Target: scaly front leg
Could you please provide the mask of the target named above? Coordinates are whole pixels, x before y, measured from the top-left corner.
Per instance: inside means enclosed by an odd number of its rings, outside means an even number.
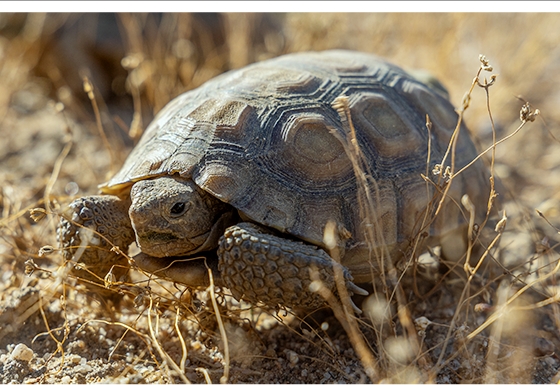
[[[70,213],[65,217],[61,218],[57,231],[57,237],[66,260],[74,260],[74,262],[83,264],[88,269],[72,268],[72,274],[85,280],[101,285],[105,276],[114,265],[127,266],[128,262],[122,255],[110,250],[114,246],[118,246],[122,252],[126,253],[130,244],[134,241],[135,235],[128,214],[129,201],[124,201],[114,196],[90,196],[77,199],[69,205]],[[128,268],[114,268],[113,271],[117,279],[128,276]]]
[[[262,302],[273,307],[277,305],[300,308],[317,308],[325,303],[324,298],[310,290],[310,286],[315,279],[320,280],[323,285],[332,292],[336,292],[334,268],[337,264],[341,269],[349,294],[367,295],[368,293],[354,284],[350,272],[343,266],[339,264],[320,248],[283,238],[272,234],[263,227],[249,223],[241,223],[227,229],[220,240],[218,252],[219,260],[219,268],[224,285],[230,289],[236,299],[245,299],[252,302]],[[354,305],[354,310],[361,311]]]

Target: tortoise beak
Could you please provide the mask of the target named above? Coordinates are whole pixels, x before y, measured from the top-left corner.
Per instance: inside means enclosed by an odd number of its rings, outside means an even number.
[[[133,257],[138,266],[146,272],[155,274],[157,276],[171,281],[181,283],[193,288],[207,288],[210,284],[209,274],[212,274],[215,285],[222,286],[222,282],[218,268],[218,259],[215,253],[208,252],[192,256],[178,257],[153,257],[144,253],[140,253]]]

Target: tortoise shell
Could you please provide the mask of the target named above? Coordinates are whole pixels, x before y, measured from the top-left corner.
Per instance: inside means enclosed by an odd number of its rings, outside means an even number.
[[[488,171],[480,161],[454,179],[441,213],[429,227],[422,228],[421,223],[437,189],[423,179],[422,174],[437,181],[431,170],[443,159],[458,120],[455,110],[442,92],[419,81],[401,69],[371,54],[337,50],[291,54],[254,64],[219,76],[196,89],[182,94],[167,105],[150,125],[120,171],[101,188],[104,193],[119,194],[136,181],[175,173],[193,180],[198,186],[237,209],[242,217],[322,247],[325,224],[333,219],[348,235],[343,263],[351,269],[355,279],[359,282],[360,271],[370,274],[371,250],[385,250],[394,258],[405,252],[409,241],[421,231],[438,236],[459,226],[466,221],[457,203],[464,193],[485,212],[488,195]],[[364,217],[363,202],[359,201],[357,172],[348,153],[347,130],[331,103],[341,95],[346,96],[358,145],[365,160],[365,172],[370,183],[374,217]],[[478,153],[464,126],[460,131],[455,154],[455,171],[471,162]],[[376,235],[373,247],[366,233],[373,228]],[[426,128],[426,114],[432,122],[431,131]]]

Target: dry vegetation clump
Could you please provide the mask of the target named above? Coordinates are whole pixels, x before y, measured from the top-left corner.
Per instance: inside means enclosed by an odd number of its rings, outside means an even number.
[[[560,33],[556,14],[244,14],[47,14],[0,14],[0,304],[0,382],[308,382],[317,383],[386,381],[407,382],[547,382],[560,380],[560,320],[558,302],[560,203],[558,104]],[[432,269],[436,258],[424,254],[407,274],[390,276],[363,305],[364,316],[349,319],[342,311],[303,320],[288,311],[273,312],[233,300],[225,290],[193,291],[134,272],[133,283],[119,281],[119,276],[99,277],[102,284],[74,278],[57,247],[55,229],[61,209],[76,196],[96,193],[96,186],[115,172],[156,112],[177,95],[225,71],[287,52],[341,48],[373,52],[407,68],[425,68],[443,81],[462,118],[472,130],[496,179],[496,189],[506,214],[499,223],[471,223],[469,237],[473,256],[466,265],[463,259],[451,270]],[[490,57],[497,78],[492,79],[488,62],[477,61],[481,51]],[[103,286],[115,295],[102,297],[91,285]],[[471,201],[458,202],[468,214]]]

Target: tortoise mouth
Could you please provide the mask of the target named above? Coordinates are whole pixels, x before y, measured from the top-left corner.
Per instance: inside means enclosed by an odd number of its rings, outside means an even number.
[[[220,216],[208,231],[195,235],[189,235],[188,239],[183,236],[177,236],[177,232],[148,230],[143,232],[137,232],[137,242],[142,252],[148,255],[161,258],[182,255],[197,255],[206,251],[217,249],[218,240],[228,226],[234,223],[235,213],[228,211]]]
[[[197,249],[193,242],[169,232],[150,231],[148,232],[137,234],[137,242],[142,252],[153,257],[161,258],[172,257],[179,255],[188,255],[196,253]],[[203,238],[207,237],[204,233]]]
[[[171,233],[159,232],[152,231],[143,234],[139,236],[139,240],[144,241],[151,243],[164,243],[171,242],[179,240],[179,237]]]
[[[211,272],[215,285],[221,285],[221,279],[218,267],[218,258],[215,251],[210,252],[208,251],[200,254],[184,256],[154,257],[142,252],[134,256],[134,260],[140,268],[146,272],[155,274],[159,277],[175,282],[184,284],[191,287],[208,287],[210,283],[209,275]]]

